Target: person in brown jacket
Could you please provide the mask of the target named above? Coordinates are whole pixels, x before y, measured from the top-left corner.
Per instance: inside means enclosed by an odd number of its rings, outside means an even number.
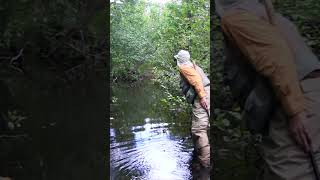
[[[178,54],[174,56],[177,61],[177,65],[181,74],[195,90],[197,95],[192,105],[192,123],[191,132],[194,143],[196,153],[197,151],[197,156],[202,166],[206,168],[210,168],[210,146],[208,138],[207,132],[209,125],[210,100],[210,82],[208,78],[200,67],[191,62],[189,52],[185,50],[180,50]]]
[[[320,67],[318,59],[313,54],[305,44],[294,25],[279,14],[275,13],[270,0],[265,0],[264,5],[255,0],[216,0],[216,9],[218,14],[221,18],[221,27],[228,40],[238,47],[248,63],[253,66],[257,73],[263,75],[270,82],[273,91],[280,104],[276,109],[269,121],[269,131],[268,136],[263,139],[260,149],[266,166],[260,179],[287,180],[311,180],[315,179],[314,168],[319,168],[320,163]],[[311,166],[309,155],[310,153],[314,154],[316,162],[315,166]]]

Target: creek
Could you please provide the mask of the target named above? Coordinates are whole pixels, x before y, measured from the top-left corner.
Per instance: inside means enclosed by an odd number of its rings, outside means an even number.
[[[172,109],[164,108],[160,101],[165,95],[157,85],[153,84],[151,80],[146,79],[133,85],[120,83],[122,84],[112,84],[112,98],[110,122],[110,173],[111,179],[146,179],[150,180],[157,179],[168,179],[183,180],[192,178],[192,174],[190,170],[190,162],[192,158],[192,153],[193,149],[192,142],[190,138],[190,115],[185,112],[176,112]]]

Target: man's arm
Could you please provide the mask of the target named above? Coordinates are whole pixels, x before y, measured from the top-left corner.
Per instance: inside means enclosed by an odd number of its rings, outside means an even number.
[[[297,143],[303,147],[305,151],[309,151],[311,142],[307,132],[304,126],[304,120],[306,119],[305,110],[306,109],[305,98],[300,87],[300,83],[298,77],[294,61],[294,57],[287,43],[278,31],[276,27],[271,26],[259,18],[247,12],[241,11],[234,15],[226,18],[222,18],[222,28],[230,40],[231,39],[237,45],[247,58],[248,61],[253,65],[257,72],[262,74],[269,79],[277,96],[278,97],[289,120],[289,129]]]
[[[281,37],[276,28],[267,24],[257,17],[251,14],[244,12],[240,12],[236,16],[230,17],[227,19],[222,19],[222,28],[228,38],[234,42],[241,51],[247,58],[247,59],[257,71],[257,72],[262,74],[269,79],[277,95],[281,102],[286,113],[290,118],[305,110],[305,100],[300,87],[299,81],[294,62],[292,53],[284,39]]]

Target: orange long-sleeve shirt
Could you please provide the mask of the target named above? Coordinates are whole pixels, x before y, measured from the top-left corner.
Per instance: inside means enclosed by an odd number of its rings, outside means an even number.
[[[272,26],[255,15],[242,11],[241,11],[228,15],[222,18],[222,28],[225,33],[240,49],[248,58],[248,61],[254,66],[257,71],[267,77],[270,81],[276,93],[282,104],[283,109],[289,117],[291,117],[301,112],[305,109],[305,99],[300,86],[299,81],[294,62],[293,55],[286,42],[275,26]]]
[[[206,92],[205,92],[203,83],[202,82],[202,78],[199,74],[193,67],[187,66],[181,66],[179,69],[179,70],[192,86],[194,86],[195,90],[200,98],[202,98],[206,96]]]

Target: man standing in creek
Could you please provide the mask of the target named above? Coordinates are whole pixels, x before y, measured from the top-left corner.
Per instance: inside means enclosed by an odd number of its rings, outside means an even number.
[[[202,69],[190,60],[190,55],[188,51],[184,50],[180,50],[178,54],[174,56],[175,60],[177,61],[177,65],[179,69],[181,77],[180,87],[183,93],[186,97],[188,103],[192,104],[192,123],[191,132],[196,154],[195,155],[203,168],[207,170],[210,168],[210,146],[208,138],[207,131],[209,126],[210,104],[210,81]]]

